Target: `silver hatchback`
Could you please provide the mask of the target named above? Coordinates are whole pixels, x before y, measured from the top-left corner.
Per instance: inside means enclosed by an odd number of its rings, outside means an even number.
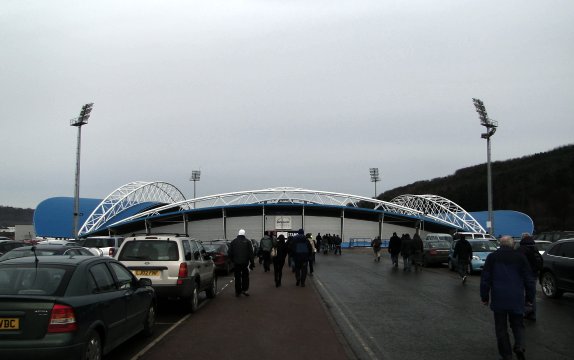
[[[188,237],[176,235],[146,235],[125,238],[117,254],[117,259],[121,262],[139,278],[144,277],[152,280],[152,285],[158,298],[167,298],[178,299],[184,302],[191,312],[196,312],[198,305],[198,293],[205,291],[207,298],[213,298],[216,294],[216,285],[215,266],[212,260],[203,247],[200,241]]]

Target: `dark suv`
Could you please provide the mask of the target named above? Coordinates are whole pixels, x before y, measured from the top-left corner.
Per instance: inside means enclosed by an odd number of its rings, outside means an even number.
[[[574,239],[568,239],[560,240],[552,244],[543,255],[543,268],[540,274],[540,282],[543,292],[547,297],[556,298],[562,296],[564,292],[574,292]]]

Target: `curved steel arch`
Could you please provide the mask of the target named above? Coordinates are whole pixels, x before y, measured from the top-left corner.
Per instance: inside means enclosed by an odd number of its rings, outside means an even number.
[[[450,200],[434,195],[402,195],[389,202],[371,198],[348,194],[322,191],[291,187],[278,187],[258,190],[235,192],[213,195],[191,199],[187,199],[151,209],[121,220],[110,225],[114,226],[131,221],[159,215],[163,212],[176,208],[183,209],[196,209],[210,207],[255,204],[271,204],[280,203],[311,204],[359,207],[359,202],[365,202],[373,204],[375,210],[396,214],[415,217],[421,219],[430,219],[456,228],[474,232],[485,232],[478,222],[462,208]]]
[[[486,233],[485,229],[467,212],[457,204],[446,198],[435,195],[413,195],[407,194],[396,197],[390,202],[421,211],[425,217],[457,227],[464,230],[473,232]]]
[[[397,204],[360,196],[340,193],[312,190],[290,187],[279,187],[266,189],[226,193],[185,200],[181,202],[170,204],[152,209],[121,220],[111,225],[112,226],[131,221],[158,215],[162,212],[178,207],[195,208],[195,209],[208,207],[242,205],[251,204],[279,203],[283,202],[301,204],[313,204],[358,207],[360,201],[375,203],[375,209],[404,215],[408,215],[418,217],[422,215],[422,212]]]
[[[115,190],[102,201],[90,215],[79,230],[79,235],[89,233],[99,229],[103,225],[123,211],[138,204],[150,202],[167,203],[181,203],[186,199],[179,189],[169,183],[157,181],[151,182],[136,181],[126,184]],[[182,204],[182,210],[186,204]]]

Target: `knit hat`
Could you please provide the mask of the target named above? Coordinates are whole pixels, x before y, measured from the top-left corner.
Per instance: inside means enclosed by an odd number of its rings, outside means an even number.
[[[245,235],[245,230],[244,229],[240,229],[238,233],[238,235]]]
[[[520,245],[534,245],[535,243],[532,237],[528,235],[522,238],[520,242]]]
[[[304,235],[302,234],[304,234],[304,230],[302,228],[298,230],[298,234]]]

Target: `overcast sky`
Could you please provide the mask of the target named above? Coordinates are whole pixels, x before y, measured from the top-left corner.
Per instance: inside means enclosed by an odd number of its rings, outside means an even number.
[[[362,1],[317,0],[153,1],[3,0],[0,9],[0,129],[2,145],[0,168],[0,205],[33,208],[49,197],[74,195],[77,129],[69,124],[85,103],[95,102],[90,122],[82,128],[80,197],[103,198],[120,186],[133,181],[166,181],[178,187],[190,199],[193,195],[192,170],[202,170],[197,196],[287,186],[373,196],[374,186],[369,177],[369,167],[378,167],[383,181],[377,184],[378,192],[424,180],[450,175],[458,169],[486,162],[486,141],[479,137],[483,130],[471,98],[482,98],[490,117],[500,123],[492,142],[492,161],[505,160],[545,151],[574,142],[574,1],[495,0],[467,1],[456,0]]]

